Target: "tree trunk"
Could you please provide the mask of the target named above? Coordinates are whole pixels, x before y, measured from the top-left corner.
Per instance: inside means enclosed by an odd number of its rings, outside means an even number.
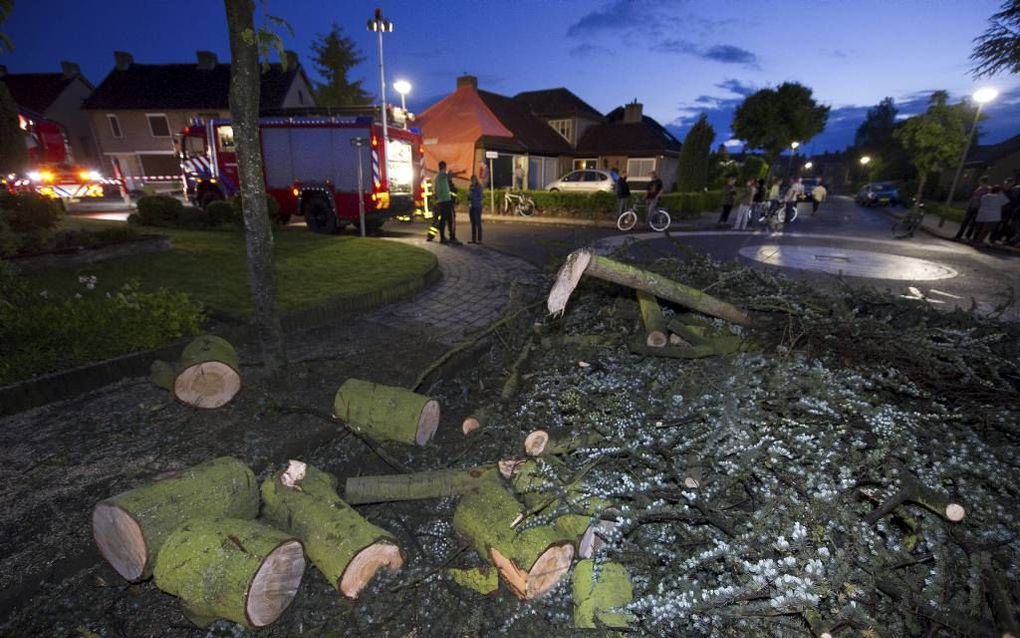
[[[268,372],[274,376],[287,364],[281,324],[275,308],[275,288],[272,264],[273,240],[265,193],[258,121],[260,92],[260,74],[253,0],[225,0],[231,55],[231,68],[229,100],[238,166],[250,285],[255,312],[254,321],[258,332],[264,364]]]
[[[259,503],[256,479],[251,470],[239,460],[229,457],[221,457],[181,471],[174,475],[106,499],[95,506],[92,517],[93,534],[101,554],[121,576],[130,581],[137,581],[148,577],[161,547],[172,531],[189,519],[213,517],[254,518],[258,515]]]
[[[479,481],[484,480],[486,472],[496,469],[492,466],[467,469],[452,469],[406,474],[352,477],[347,477],[344,496],[347,503],[356,505],[360,504],[440,498],[465,494],[477,489]]]
[[[232,345],[222,338],[205,334],[191,342],[184,350],[179,361],[175,364],[158,361],[153,363],[150,376],[154,383],[171,391],[175,399],[194,407],[212,409],[220,407],[230,402],[241,389],[238,355]]]
[[[156,586],[163,591],[181,598],[188,618],[202,628],[217,619],[227,619],[253,629],[271,625],[286,609],[297,592],[305,569],[305,561],[301,542],[288,534],[255,521],[227,518],[223,519],[199,519],[186,523],[169,536],[157,559],[154,573]]]
[[[425,446],[434,434],[439,424],[440,410],[438,402],[427,397],[402,388],[377,384],[367,381],[351,378],[340,387],[335,396],[334,415],[356,430],[377,441],[393,441],[413,445]]]
[[[633,599],[633,591],[629,576],[625,568],[617,562],[606,561],[596,567],[595,561],[590,559],[577,562],[572,575],[573,627],[591,629],[599,627],[626,628],[633,617],[628,611],[614,609],[629,604]]]
[[[570,254],[558,273],[554,284],[548,296],[547,305],[550,314],[558,315],[564,311],[567,302],[582,275],[587,275],[639,290],[712,316],[742,325],[750,325],[751,321],[745,311],[705,293],[662,276],[627,264],[594,254],[590,250],[582,249]]]
[[[336,479],[331,475],[300,462],[292,461],[287,471],[270,477],[262,484],[263,516],[271,523],[302,538],[308,556],[330,584],[348,599],[355,599],[381,568],[397,571],[403,566],[404,557],[395,539],[391,534],[367,521],[339,497],[336,491]]]
[[[646,335],[646,344],[650,347],[665,347],[668,342],[666,322],[657,299],[649,293],[638,290],[636,294]]]
[[[915,206],[923,202],[924,200],[923,196],[924,188],[926,184],[928,176],[928,171],[917,170],[919,174],[918,179],[918,186],[915,198]]]

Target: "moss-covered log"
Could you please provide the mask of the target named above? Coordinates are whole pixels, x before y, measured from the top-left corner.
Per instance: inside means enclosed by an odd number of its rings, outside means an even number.
[[[478,567],[465,569],[455,568],[450,568],[447,571],[453,581],[462,586],[473,590],[483,595],[491,595],[496,593],[498,589],[499,577],[498,571],[492,567]]]
[[[663,347],[667,345],[668,341],[666,322],[660,306],[656,297],[639,289],[636,294],[645,331],[646,343],[649,347]]]
[[[101,554],[120,575],[131,581],[141,580],[151,575],[156,556],[166,539],[177,527],[191,519],[223,517],[249,519],[257,517],[259,508],[258,486],[253,472],[239,460],[229,457],[221,457],[175,473],[168,477],[106,499],[95,506],[92,516],[93,535]]]
[[[370,503],[429,499],[460,495],[476,490],[479,482],[496,467],[494,466],[476,468],[440,470],[407,474],[351,477],[346,479],[344,497],[347,503],[356,505]]]
[[[900,462],[895,461],[891,464],[897,472],[901,487],[878,507],[865,517],[866,523],[873,524],[898,507],[906,503],[913,503],[921,506],[937,514],[950,522],[959,522],[963,520],[966,514],[965,508],[959,500],[940,493],[924,485]]]
[[[250,628],[260,628],[273,623],[289,605],[296,593],[304,573],[305,563],[301,542],[291,535],[255,521],[228,518],[224,519],[198,519],[185,523],[169,536],[159,553],[154,570],[155,584],[163,591],[181,598],[187,616],[196,624],[203,627],[218,619],[227,619]]]
[[[402,567],[404,558],[395,538],[392,534],[368,522],[338,496],[336,479],[331,475],[299,462],[292,461],[288,469],[269,478],[262,483],[263,515],[267,521],[301,538],[310,559],[328,581],[345,597],[354,600],[382,567],[396,572]]]
[[[353,378],[347,380],[337,391],[334,403],[334,412],[337,417],[359,432],[377,441],[392,441],[413,445],[424,446],[433,436],[439,423],[440,409],[438,402],[427,397],[402,388],[383,385]]]
[[[524,442],[524,448],[527,455],[536,456],[566,454],[578,449],[596,446],[603,441],[604,437],[596,432],[579,435],[554,441],[550,439],[549,434],[543,430],[535,430],[527,435]]]
[[[515,595],[523,599],[536,599],[554,587],[563,577],[569,568],[574,552],[573,540],[562,530],[554,525],[542,525],[518,531],[510,525],[524,513],[522,508],[493,472],[488,480],[481,482],[478,491],[464,496],[455,511],[453,521],[454,529],[471,543],[475,550],[492,563]]]
[[[582,249],[571,253],[558,273],[556,280],[548,296],[547,307],[550,314],[561,315],[571,295],[582,275],[587,275],[642,291],[708,315],[717,317],[741,325],[750,325],[750,319],[745,311],[705,293],[662,276],[609,258],[593,254],[590,250]]]
[[[575,567],[572,575],[573,621],[574,627],[588,629],[601,627],[626,628],[633,619],[632,615],[621,607],[633,601],[633,591],[629,575],[623,566],[615,562],[606,562],[596,565],[595,560],[580,560]]]
[[[169,389],[177,400],[194,407],[211,409],[220,407],[230,402],[242,388],[238,356],[233,346],[227,340],[211,335],[202,335],[186,346],[178,362],[172,364],[160,361],[154,362],[149,376],[156,385]]]

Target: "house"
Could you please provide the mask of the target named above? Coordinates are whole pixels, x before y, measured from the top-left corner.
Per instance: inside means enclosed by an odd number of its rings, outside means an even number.
[[[195,118],[230,118],[229,103],[230,64],[218,62],[216,54],[206,51],[198,51],[196,63],[162,64],[136,64],[128,52],[114,52],[115,66],[84,103],[105,165],[104,170],[117,164],[131,191],[147,185],[160,190],[176,190],[180,185],[180,170],[174,147],[175,136]],[[287,65],[273,64],[261,76],[260,106],[264,109],[296,108],[315,105],[311,86],[294,52],[287,52]]]
[[[81,110],[83,102],[92,93],[94,86],[82,75],[78,64],[62,61],[60,73],[8,73],[6,66],[0,66],[0,82],[5,83],[19,110],[58,123],[63,129],[74,161],[83,164],[95,164],[99,158],[87,114]]]
[[[527,188],[538,189],[571,170],[581,168],[615,168],[628,171],[639,184],[653,170],[658,171],[666,188],[672,188],[675,178],[680,142],[654,120],[642,114],[641,105],[636,103],[619,108],[605,116],[566,88],[522,92],[510,97],[478,89],[476,77],[471,76],[458,77],[456,91],[427,109],[416,119],[423,133],[427,169],[435,171],[439,160],[445,160],[454,175],[486,174],[487,169],[486,152],[498,154],[492,162],[493,180],[496,187],[510,186],[515,169],[521,169]]]
[[[992,184],[1001,184],[1007,179],[1020,174],[1020,134],[996,144],[973,146],[968,153],[957,187],[954,199],[959,200],[967,199],[976,188],[980,177],[987,176]],[[956,167],[945,169],[940,177],[939,183],[947,186],[943,189],[948,193],[948,187],[952,182]]]

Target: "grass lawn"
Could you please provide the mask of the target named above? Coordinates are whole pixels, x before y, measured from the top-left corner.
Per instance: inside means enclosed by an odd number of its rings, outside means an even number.
[[[250,315],[251,309],[243,233],[238,230],[186,230],[141,227],[140,231],[166,235],[172,238],[173,248],[169,252],[114,260],[72,270],[52,271],[30,276],[31,284],[39,290],[72,291],[80,289],[79,274],[96,275],[98,291],[113,291],[132,279],[139,279],[144,289],[166,288],[186,292],[217,314],[239,317]],[[383,289],[424,273],[433,267],[436,258],[426,250],[386,240],[348,236],[329,236],[313,234],[303,228],[276,228],[274,232],[274,263],[276,272],[278,308],[284,312],[315,305],[333,298]],[[66,228],[96,228],[121,222],[65,218],[61,225]]]

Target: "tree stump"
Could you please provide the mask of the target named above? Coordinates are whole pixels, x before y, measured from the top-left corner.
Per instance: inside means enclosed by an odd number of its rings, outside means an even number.
[[[157,558],[154,572],[155,582],[158,588],[181,599],[189,619],[201,628],[217,619],[227,619],[253,629],[264,627],[276,621],[295,596],[304,572],[305,562],[301,542],[293,536],[254,521],[226,518],[222,519],[196,519],[184,524],[168,537]]]
[[[154,383],[169,390],[177,400],[194,407],[209,409],[218,408],[230,402],[238,393],[242,385],[237,354],[233,346],[221,337],[205,335],[194,339],[184,350],[178,362],[174,364],[158,361],[153,363],[150,376]]]
[[[334,403],[334,414],[351,427],[377,441],[393,441],[413,445],[424,446],[433,436],[438,426],[441,409],[437,401],[402,388],[382,385],[354,378],[347,380],[337,391]]]
[[[593,560],[582,560],[575,566],[572,578],[572,595],[574,607],[573,620],[574,627],[591,629],[603,626],[614,628],[626,628],[632,617],[630,613],[619,608],[633,601],[633,591],[629,576],[624,567],[618,563],[608,561],[597,566]]]
[[[404,558],[394,536],[367,521],[339,497],[336,491],[337,483],[333,476],[299,462],[292,461],[288,470],[269,478],[262,483],[263,516],[273,524],[294,534],[303,540],[309,558],[330,583],[346,598],[354,600],[382,567],[396,572],[402,567]]]
[[[191,519],[222,517],[252,519],[258,515],[259,503],[257,482],[251,470],[239,460],[229,457],[221,457],[176,473],[171,476],[106,499],[95,506],[92,517],[93,534],[100,553],[121,576],[130,581],[138,581],[150,576],[157,555],[166,539],[177,527]]]

